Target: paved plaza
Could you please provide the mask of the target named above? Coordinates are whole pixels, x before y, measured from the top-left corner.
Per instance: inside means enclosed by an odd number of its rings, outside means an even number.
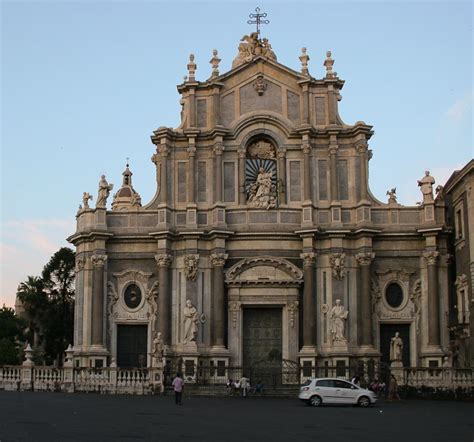
[[[131,396],[121,396],[86,394],[11,392],[0,392],[0,442],[23,441],[178,441],[363,441],[467,441],[471,442],[474,437],[474,404],[445,401],[404,401],[397,403],[381,403],[368,409],[362,409],[350,406],[314,408],[306,407],[295,399],[220,397],[216,398],[184,397],[183,407],[175,406],[173,397]]]

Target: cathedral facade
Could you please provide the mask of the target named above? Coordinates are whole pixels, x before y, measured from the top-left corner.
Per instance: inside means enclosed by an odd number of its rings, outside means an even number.
[[[334,61],[329,51],[324,62],[326,77],[317,79],[310,75],[305,47],[300,56],[301,68],[296,71],[279,63],[270,43],[255,33],[242,39],[230,71],[220,74],[217,50],[212,54],[212,73],[206,81],[197,81],[194,56],[190,55],[187,78],[177,87],[181,97],[181,125],[177,128],[159,127],[150,138],[155,147],[151,159],[156,169],[156,195],[145,205],[132,184],[132,172],[127,167],[109,210],[106,203],[113,186],[102,176],[95,208],[89,207],[90,194],[85,193],[77,218],[77,230],[69,239],[77,248],[77,267],[74,354],[76,366],[151,367],[159,351],[168,360],[179,359],[183,364],[250,367],[263,361],[292,361],[306,367],[348,365],[356,361],[391,361],[390,342],[395,335],[404,341],[398,356],[404,366],[440,366],[449,351],[449,334],[447,320],[450,264],[443,198],[433,195],[434,180],[427,171],[418,183],[423,201],[415,207],[399,205],[395,188],[387,192],[388,202],[378,201],[370,192],[368,181],[372,127],[361,120],[350,126],[340,119],[338,108],[344,83],[333,70]]]

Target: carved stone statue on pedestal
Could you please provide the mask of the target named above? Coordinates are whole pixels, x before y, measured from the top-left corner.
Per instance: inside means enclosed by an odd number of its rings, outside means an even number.
[[[403,341],[401,337],[399,336],[399,332],[396,332],[394,337],[391,338],[390,349],[390,360],[392,363],[395,362],[402,362]]]
[[[433,186],[435,182],[435,179],[431,176],[429,171],[425,171],[425,176],[420,180],[418,180],[418,185],[423,195],[423,203],[432,203],[434,202],[433,193]]]
[[[191,300],[187,300],[183,311],[184,319],[184,337],[183,341],[185,344],[191,342],[196,342],[196,335],[198,331],[198,322],[199,320],[197,310],[192,304]]]
[[[98,195],[96,203],[96,208],[105,208],[106,206],[107,198],[109,197],[110,193],[110,192],[113,188],[113,184],[109,184],[106,179],[104,174],[103,176],[102,174],[99,184]]]
[[[341,303],[340,299],[336,299],[335,304],[331,310],[330,315],[330,330],[333,343],[334,342],[346,342],[346,339],[344,335],[345,322],[348,316],[348,312]]]

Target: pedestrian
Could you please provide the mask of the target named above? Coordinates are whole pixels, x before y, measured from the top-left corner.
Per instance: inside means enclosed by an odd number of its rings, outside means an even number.
[[[400,400],[400,398],[398,392],[398,386],[397,381],[394,375],[392,373],[391,375],[388,388],[388,402],[392,402],[394,400]]]
[[[182,405],[182,394],[184,387],[184,381],[182,378],[180,373],[178,372],[175,378],[172,383],[173,388],[175,393],[175,404],[178,405]]]
[[[356,384],[354,385],[360,386],[360,377],[357,375],[356,375],[351,379],[351,383]]]
[[[248,390],[250,385],[249,379],[244,374],[242,378],[240,380],[240,382],[239,382],[242,394],[243,397],[247,397]]]
[[[255,393],[260,395],[264,392],[263,391],[264,386],[261,380],[259,380],[256,385],[255,388]]]

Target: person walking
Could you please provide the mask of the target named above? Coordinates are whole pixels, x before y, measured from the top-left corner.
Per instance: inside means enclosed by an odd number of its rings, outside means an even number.
[[[392,374],[390,378],[388,389],[388,402],[392,402],[394,400],[400,400],[400,398],[398,392],[398,384],[396,379],[394,375]]]
[[[176,377],[175,378],[172,383],[173,388],[175,393],[175,404],[178,405],[182,405],[182,394],[184,387],[184,381],[182,378],[180,373],[177,373]]]
[[[242,392],[242,396],[245,397],[247,397],[247,395],[249,387],[249,380],[244,374],[239,383],[240,383],[240,387]]]

